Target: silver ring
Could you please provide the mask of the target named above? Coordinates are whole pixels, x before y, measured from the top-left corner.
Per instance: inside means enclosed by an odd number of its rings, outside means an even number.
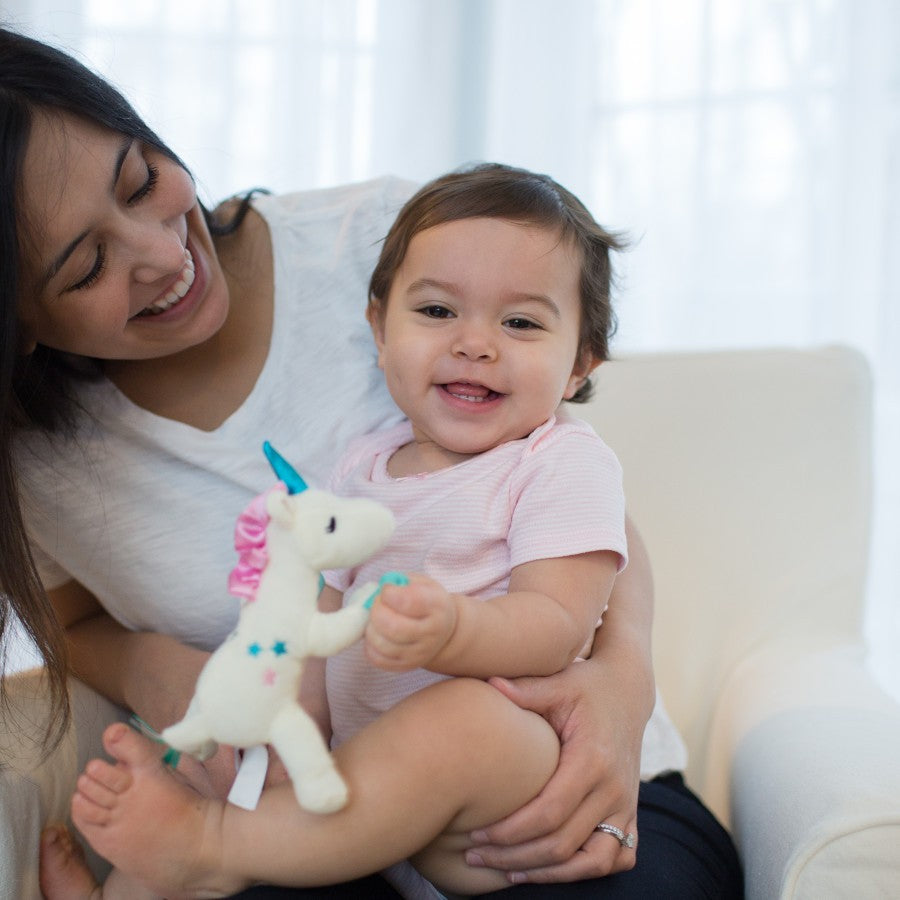
[[[630,833],[626,833],[621,829],[613,825],[606,823],[601,823],[596,826],[595,830],[608,834],[614,837],[618,840],[621,847],[630,849],[634,848],[636,839],[634,834]]]

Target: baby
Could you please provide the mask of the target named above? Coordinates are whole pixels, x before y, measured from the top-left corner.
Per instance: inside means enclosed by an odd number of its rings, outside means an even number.
[[[330,488],[340,494],[370,497],[391,508],[399,525],[387,548],[355,570],[328,573],[319,608],[339,609],[343,593],[391,569],[410,573],[409,585],[386,585],[373,608],[364,639],[316,669],[320,701],[312,711],[331,734],[336,760],[350,787],[350,803],[334,815],[315,816],[298,808],[288,784],[266,790],[254,812],[197,796],[169,775],[151,746],[121,725],[109,728],[105,744],[116,763],[90,762],[72,801],[73,819],[91,844],[120,868],[103,886],[103,897],[136,896],[134,883],[163,896],[222,896],[258,881],[303,886],[334,883],[386,868],[403,893],[425,896],[482,893],[509,885],[505,873],[465,864],[472,833],[527,803],[549,779],[558,761],[559,741],[547,722],[509,702],[484,679],[555,673],[575,661],[599,624],[616,574],[626,562],[623,495],[619,463],[590,427],[563,412],[561,402],[588,399],[591,372],[607,357],[612,323],[609,252],[619,246],[573,195],[547,177],[505,166],[487,165],[449,174],[424,186],[404,207],[387,237],[371,281],[368,316],[389,390],[408,420],[394,429],[369,435],[352,444],[336,467]]]

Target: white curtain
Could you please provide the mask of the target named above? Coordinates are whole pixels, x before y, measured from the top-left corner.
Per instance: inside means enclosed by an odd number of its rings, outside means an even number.
[[[194,171],[209,201],[257,184],[284,190],[356,180],[387,172],[423,180],[472,159],[498,159],[549,172],[581,196],[604,224],[629,232],[635,245],[621,263],[620,330],[615,351],[849,342],[870,359],[877,383],[877,499],[869,623],[875,671],[900,695],[900,563],[900,474],[900,276],[900,3],[891,0],[181,0],[7,0],[0,16],[74,51],[117,83]]]

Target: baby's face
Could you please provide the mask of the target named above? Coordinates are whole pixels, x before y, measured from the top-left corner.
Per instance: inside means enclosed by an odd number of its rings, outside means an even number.
[[[579,251],[550,229],[493,218],[470,218],[438,225],[416,234],[394,278],[384,317],[374,328],[379,357],[391,394],[412,423],[417,442],[431,443],[457,456],[468,456],[526,435],[552,415],[562,399],[572,397],[591,367],[579,361],[580,307],[579,286],[581,261]]]

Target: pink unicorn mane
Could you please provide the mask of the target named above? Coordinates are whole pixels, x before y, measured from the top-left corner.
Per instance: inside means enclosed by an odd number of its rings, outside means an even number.
[[[230,573],[228,581],[228,589],[230,593],[250,603],[255,601],[262,574],[268,562],[267,541],[267,527],[270,520],[266,504],[267,498],[272,491],[286,491],[285,485],[279,481],[273,488],[254,498],[237,519],[234,535],[234,544],[239,556],[238,563]]]

